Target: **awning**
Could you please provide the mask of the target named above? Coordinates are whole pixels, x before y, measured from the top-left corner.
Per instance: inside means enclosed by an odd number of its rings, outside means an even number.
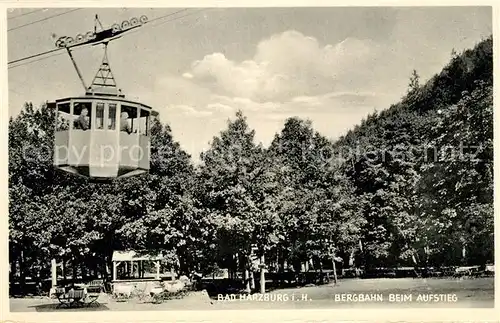
[[[163,260],[164,258],[162,254],[160,253],[151,252],[145,251],[136,251],[131,250],[127,251],[114,251],[113,253],[112,260],[113,262],[120,261],[143,261],[145,260],[150,261]]]

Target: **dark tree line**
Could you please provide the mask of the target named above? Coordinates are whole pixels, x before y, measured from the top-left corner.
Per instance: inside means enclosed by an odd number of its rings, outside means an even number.
[[[249,278],[257,268],[253,268],[252,257],[262,258],[270,270],[282,271],[293,268],[298,272],[306,261],[315,269],[331,268],[332,260],[343,267],[439,266],[493,262],[493,164],[492,37],[459,55],[455,55],[441,73],[421,86],[416,71],[412,76],[408,92],[400,102],[381,112],[370,115],[346,135],[334,142],[315,131],[309,121],[296,118],[288,119],[269,147],[258,145],[241,111],[212,142],[209,150],[201,156],[201,165],[193,165],[190,158],[173,139],[171,129],[156,120],[152,127],[151,174],[114,181],[109,184],[97,184],[53,170],[51,157],[54,133],[54,111],[44,105],[37,109],[28,103],[20,114],[9,121],[9,257],[12,279],[23,283],[25,277],[45,278],[49,276],[51,258],[58,258],[70,271],[85,277],[110,274],[112,251],[121,249],[162,250],[167,256],[164,264],[174,268],[180,273],[201,272],[208,273],[217,268],[228,268],[233,272],[243,272]]]

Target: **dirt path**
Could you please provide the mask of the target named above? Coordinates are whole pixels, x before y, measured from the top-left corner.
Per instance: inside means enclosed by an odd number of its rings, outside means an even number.
[[[278,290],[273,291],[263,296],[258,294],[252,295],[252,299],[236,296],[217,299],[211,299],[198,293],[179,300],[168,300],[160,304],[142,303],[135,301],[117,302],[104,293],[99,299],[100,308],[62,309],[56,311],[88,311],[92,310],[131,311],[180,310],[211,310],[264,309],[288,309],[387,308],[483,308],[494,306],[494,279],[487,279],[456,280],[446,279],[386,279],[346,280],[341,282],[336,286],[328,285]],[[45,298],[24,299],[10,299],[10,308],[12,312],[29,312],[54,311],[54,305],[58,301]]]

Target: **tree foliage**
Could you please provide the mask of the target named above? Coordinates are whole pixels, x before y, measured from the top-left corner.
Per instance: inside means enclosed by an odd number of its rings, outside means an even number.
[[[164,252],[168,257],[166,264],[183,273],[198,271],[206,273],[217,267],[229,268],[233,271],[252,270],[252,256],[265,256],[268,269],[282,271],[291,265],[299,271],[302,263],[312,260],[320,269],[334,258],[342,258],[342,266],[349,266],[355,254],[354,266],[373,266],[478,264],[493,260],[493,146],[492,39],[488,38],[460,55],[454,55],[444,70],[422,85],[416,70],[412,75],[407,96],[386,110],[372,114],[334,143],[315,131],[311,122],[294,117],[287,120],[268,148],[254,143],[254,134],[241,111],[213,141],[201,158],[201,165],[193,165],[189,156],[174,139],[170,127],[154,120],[152,125],[150,174],[99,184],[56,171],[52,166],[52,150],[54,135],[54,113],[46,104],[37,109],[28,103],[18,116],[9,120],[9,238],[12,275],[42,277],[47,275],[51,258],[56,258],[75,268],[85,263],[88,269],[108,274],[113,250],[144,249]]]

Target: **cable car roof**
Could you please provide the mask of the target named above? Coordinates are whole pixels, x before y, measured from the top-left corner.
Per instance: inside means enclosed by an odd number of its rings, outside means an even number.
[[[94,95],[85,95],[81,96],[76,96],[63,98],[55,100],[55,103],[58,103],[71,100],[99,100],[116,101],[138,105],[149,110],[153,116],[157,116],[159,113],[156,111],[150,106],[140,102],[128,100],[123,97],[119,96],[114,96]]]

